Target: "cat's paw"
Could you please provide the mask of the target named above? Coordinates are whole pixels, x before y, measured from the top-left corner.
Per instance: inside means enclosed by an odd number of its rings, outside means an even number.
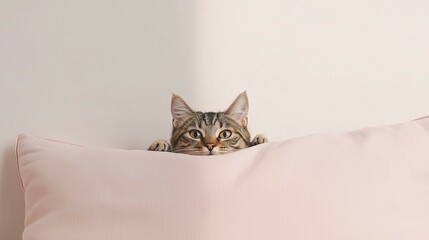
[[[268,139],[262,134],[258,134],[253,140],[251,144],[251,146],[253,146],[268,142]]]
[[[151,144],[151,146],[147,149],[150,151],[162,151],[167,152],[171,151],[171,147],[169,143],[167,141],[163,140],[158,140]]]

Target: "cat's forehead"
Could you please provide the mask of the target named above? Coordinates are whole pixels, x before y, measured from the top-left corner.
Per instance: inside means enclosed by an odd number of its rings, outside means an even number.
[[[224,124],[222,118],[222,113],[220,112],[197,112],[197,116],[196,123],[200,128],[213,127],[211,126],[222,127]]]
[[[214,130],[221,129],[230,128],[238,130],[242,127],[224,112],[194,112],[191,118],[183,124],[181,129],[187,130],[197,128],[207,130]]]

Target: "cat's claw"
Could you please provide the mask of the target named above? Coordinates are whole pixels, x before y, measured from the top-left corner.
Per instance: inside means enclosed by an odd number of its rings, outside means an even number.
[[[151,146],[147,149],[150,151],[160,151],[169,152],[171,151],[171,147],[169,143],[167,141],[163,140],[158,140],[151,144]]]
[[[268,142],[268,140],[263,134],[260,134],[256,135],[251,144],[251,146],[253,146]]]

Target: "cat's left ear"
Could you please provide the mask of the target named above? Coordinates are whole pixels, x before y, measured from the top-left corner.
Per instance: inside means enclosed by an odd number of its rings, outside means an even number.
[[[225,112],[225,114],[232,118],[236,121],[241,125],[245,127],[247,127],[248,120],[247,116],[249,108],[248,100],[246,92],[243,92],[237,97]]]

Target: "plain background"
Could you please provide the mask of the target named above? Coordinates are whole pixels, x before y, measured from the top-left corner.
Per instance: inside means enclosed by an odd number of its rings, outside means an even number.
[[[172,92],[182,95],[195,110],[224,110],[239,93],[246,89],[250,99],[249,128],[252,134],[265,133],[272,142],[313,133],[334,133],[365,127],[406,121],[429,114],[429,0],[368,0],[270,0],[264,1],[212,0],[198,1],[188,0],[115,1],[79,0],[72,1],[50,0],[27,1],[1,0],[0,5],[0,239],[20,240],[24,216],[24,202],[15,162],[14,149],[15,137],[22,132],[34,135],[64,140],[85,145],[131,149],[146,149],[153,140],[161,138],[168,139],[171,130],[170,101]]]

